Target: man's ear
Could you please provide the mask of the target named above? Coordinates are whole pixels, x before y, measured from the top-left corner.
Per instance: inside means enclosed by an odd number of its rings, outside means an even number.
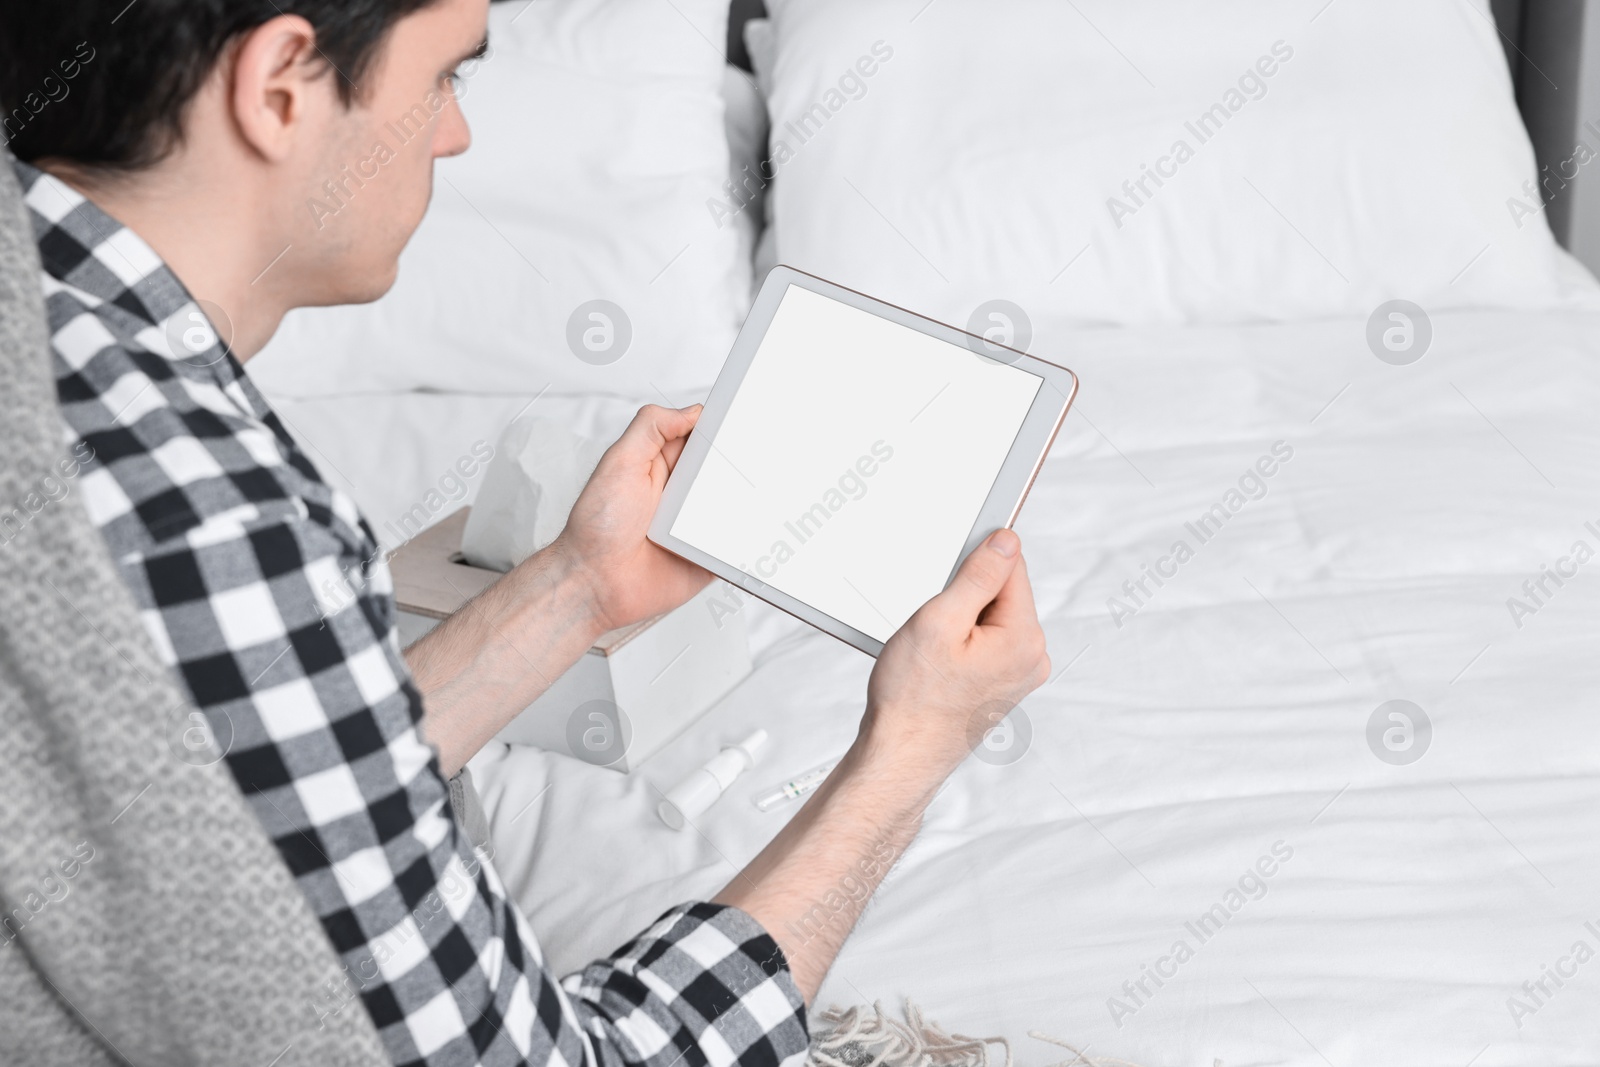
[[[305,18],[295,15],[283,15],[267,21],[244,35],[235,49],[227,95],[241,139],[264,158],[275,163],[287,157],[310,119],[326,109],[337,94],[336,78],[342,78],[317,51],[315,30]]]

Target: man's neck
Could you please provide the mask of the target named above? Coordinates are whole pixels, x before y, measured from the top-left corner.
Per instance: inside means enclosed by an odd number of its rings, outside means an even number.
[[[197,300],[208,302],[213,325],[241,363],[256,355],[272,336],[290,304],[285,298],[285,281],[272,277],[293,254],[288,242],[275,242],[248,188],[215,180],[176,159],[130,176],[107,176],[57,161],[43,160],[36,165],[84,195],[100,209],[142,238]]]

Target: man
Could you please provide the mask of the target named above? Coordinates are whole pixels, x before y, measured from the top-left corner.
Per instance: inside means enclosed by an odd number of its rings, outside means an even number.
[[[490,864],[480,863],[449,813],[447,779],[605,631],[680,605],[710,576],[645,540],[646,527],[700,409],[644,408],[601,462],[560,537],[402,655],[387,573],[371,532],[348,499],[322,481],[241,370],[292,307],[370,300],[385,292],[430,196],[432,159],[467,150],[470,135],[452,94],[454,70],[485,47],[486,0],[0,0],[0,106],[38,238],[66,445],[91,457],[77,483],[158,648],[207,719],[232,772],[317,913],[395,1063],[776,1063],[806,1050],[805,1010],[866,898],[833,891],[843,881],[873,889],[916,832],[925,806],[991,721],[1049,674],[1017,537],[996,532],[885,648],[871,676],[859,738],[838,769],[778,836],[715,900],[676,906],[616,954],[558,983]],[[342,165],[364,156],[383,122],[422,103],[432,120],[346,208],[346,225],[319,233],[303,206]],[[788,932],[824,897],[845,902],[838,921],[803,941]],[[197,322],[223,332],[229,343],[188,343]],[[356,598],[326,599],[356,576]]]

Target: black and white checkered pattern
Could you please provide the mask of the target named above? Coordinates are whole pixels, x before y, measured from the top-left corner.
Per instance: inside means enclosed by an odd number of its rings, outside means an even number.
[[[390,578],[371,531],[348,498],[321,480],[176,278],[145,243],[62,182],[16,163],[38,239],[66,442],[94,450],[79,480],[80,496],[111,548],[157,647],[209,721],[213,744],[179,758],[224,757],[345,962],[349,983],[306,1011],[309,1024],[361,997],[396,1064],[700,1065],[770,1067],[807,1050],[804,1007],[780,950],[757,922],[738,910],[699,902],[674,908],[614,956],[558,983],[494,869],[455,826],[436,756],[417,731],[424,707],[397,644]]]

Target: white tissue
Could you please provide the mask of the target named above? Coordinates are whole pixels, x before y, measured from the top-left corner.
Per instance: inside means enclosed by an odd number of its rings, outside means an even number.
[[[610,442],[576,432],[567,421],[530,412],[512,422],[501,437],[463,531],[462,554],[470,564],[504,572],[553,541],[564,528],[575,501]]]

